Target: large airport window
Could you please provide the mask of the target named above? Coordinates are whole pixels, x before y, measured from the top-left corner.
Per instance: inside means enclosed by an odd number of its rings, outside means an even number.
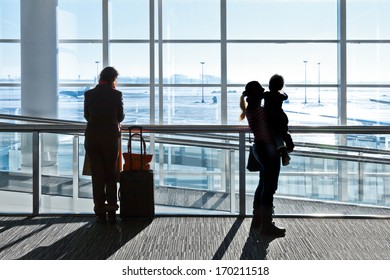
[[[150,87],[130,87],[118,86],[117,89],[122,92],[124,107],[125,119],[122,123],[131,124],[146,124],[150,123]]]
[[[268,84],[269,78],[276,73],[284,76],[286,84],[296,83],[305,84],[331,84],[337,83],[337,45],[332,43],[323,43],[303,44],[299,43],[293,44],[260,44],[254,43],[250,44],[238,43],[231,43],[228,45],[227,72],[227,78],[230,83],[246,83],[252,80],[257,80],[262,84]]]
[[[164,98],[163,102],[164,106],[164,124],[174,124],[181,125],[186,124],[190,125],[197,124],[201,124],[216,125],[221,123],[220,110],[221,112],[220,92],[220,88],[216,87],[164,87]]]
[[[227,33],[228,39],[337,39],[337,0],[300,1],[268,0],[257,1],[255,0],[227,0]]]
[[[289,119],[289,125],[337,125],[338,107],[338,93],[336,87],[307,87],[301,86],[299,87],[286,85],[283,90],[288,96],[288,100],[284,102],[282,106]],[[248,124],[246,120],[239,122],[239,116],[241,112],[239,105],[239,99],[245,87],[236,87],[234,88],[228,88],[227,95],[227,111],[228,123],[234,125],[240,124],[244,125]]]
[[[163,39],[220,39],[220,0],[188,0],[184,1],[180,0],[164,0],[162,9],[163,15]]]
[[[368,43],[354,44],[352,43],[348,45],[347,60],[347,82],[350,84],[368,84],[389,83],[390,79],[388,72],[390,57],[389,43]]]
[[[86,82],[96,82],[99,74],[102,69],[102,44],[82,44],[64,43],[59,45],[59,78],[63,83],[64,81],[73,82],[83,81]]]
[[[127,0],[111,0],[111,39],[149,39],[149,1]]]
[[[58,39],[102,39],[102,5],[101,0],[85,0],[81,1],[77,0],[58,0]]]
[[[338,125],[338,89],[335,87],[301,87],[287,86],[283,89],[288,95],[288,100],[284,102],[283,107],[289,118],[289,125]]]
[[[80,84],[80,86],[74,86],[70,87],[62,86],[59,87],[58,102],[59,106],[58,107],[58,118],[64,120],[81,121],[85,121],[84,116],[84,92],[91,88],[90,84],[88,86]]]
[[[390,2],[386,0],[370,0],[352,1],[350,0],[346,2],[347,4],[347,39],[353,40],[354,39],[361,39],[365,40],[372,39],[390,39],[390,29],[389,18]]]
[[[388,112],[390,104],[390,92],[388,88],[381,88],[351,87],[348,88],[347,97],[348,102],[347,105],[347,111],[348,125],[386,125],[386,126],[390,125],[390,116]]]
[[[0,39],[20,39],[20,5],[19,1],[9,0],[0,0]]]
[[[239,104],[241,95],[244,90],[244,86],[240,87],[229,87],[227,90],[227,123],[230,125],[247,125],[247,121],[245,120],[241,121],[240,123],[239,117],[241,113],[241,110]]]
[[[164,44],[163,70],[164,74],[164,83],[177,84],[211,84],[220,83],[221,62],[220,57],[220,44],[204,44],[200,43],[186,44],[177,44],[171,43],[169,44]]]
[[[20,59],[20,43],[0,43],[0,81],[8,83],[13,82],[20,81],[21,70]]]
[[[150,73],[149,60],[149,44],[147,43],[138,44],[134,43],[130,44],[118,43],[112,43],[110,47],[111,55],[110,54],[111,60],[110,66],[111,65],[117,69],[119,73],[118,82],[121,83],[132,83],[141,84],[149,83],[150,79],[149,77]]]

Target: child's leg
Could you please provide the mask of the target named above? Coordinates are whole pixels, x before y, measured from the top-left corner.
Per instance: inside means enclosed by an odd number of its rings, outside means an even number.
[[[274,135],[274,141],[278,151],[282,159],[282,164],[283,166],[287,166],[289,163],[291,158],[290,157],[288,153],[287,148],[284,142],[282,137],[279,135]]]

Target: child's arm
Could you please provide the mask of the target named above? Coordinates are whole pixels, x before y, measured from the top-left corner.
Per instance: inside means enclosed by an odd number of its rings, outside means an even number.
[[[293,141],[290,133],[288,131],[287,133],[283,135],[283,139],[286,145],[286,147],[288,152],[292,152],[294,150],[295,146],[295,145]]]

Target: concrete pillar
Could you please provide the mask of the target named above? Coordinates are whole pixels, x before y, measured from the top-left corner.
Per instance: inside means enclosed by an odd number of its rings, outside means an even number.
[[[57,0],[20,0],[21,36],[21,115],[26,116],[49,118],[57,118],[58,112],[58,56],[57,33]],[[42,156],[41,161],[43,166],[51,166],[56,165],[57,161],[58,143],[57,135],[46,134],[41,136],[42,142]],[[22,140],[22,165],[27,166],[31,166],[32,162],[31,151],[32,142],[31,137],[25,136]]]

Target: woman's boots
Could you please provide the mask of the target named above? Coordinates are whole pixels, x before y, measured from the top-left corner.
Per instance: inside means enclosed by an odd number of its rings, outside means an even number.
[[[254,230],[258,231],[260,235],[269,235],[281,237],[285,236],[286,230],[283,228],[277,227],[274,223],[272,218],[273,212],[273,208],[266,208],[260,207],[262,208],[254,208],[253,213],[252,225],[251,226]]]
[[[255,230],[259,230],[261,227],[261,211],[260,209],[262,208],[254,206],[253,209],[253,216],[251,226],[251,228]]]
[[[273,213],[273,208],[261,208],[261,223],[260,234],[266,235],[281,236],[279,237],[285,236],[286,229],[278,227],[274,224],[272,217]]]

